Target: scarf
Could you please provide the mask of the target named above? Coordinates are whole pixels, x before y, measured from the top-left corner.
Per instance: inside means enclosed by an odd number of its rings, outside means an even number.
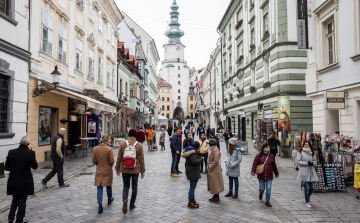
[[[310,148],[302,148],[303,151],[310,155],[312,155],[312,152]]]
[[[206,138],[204,139],[200,139],[203,143],[206,139]]]

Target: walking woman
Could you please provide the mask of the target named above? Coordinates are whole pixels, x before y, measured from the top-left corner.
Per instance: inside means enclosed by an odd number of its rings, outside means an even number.
[[[194,123],[191,128],[191,131],[190,131],[192,135],[192,138],[193,140],[196,132],[196,128]]]
[[[98,146],[93,149],[92,162],[96,165],[95,182],[95,186],[97,186],[97,197],[99,206],[98,209],[98,214],[103,212],[102,200],[103,202],[103,187],[106,186],[106,188],[108,199],[108,206],[114,201],[114,197],[112,195],[113,172],[112,168],[114,163],[114,156],[112,148],[109,145],[111,140],[109,135],[103,135],[100,140]]]
[[[253,163],[251,174],[254,176],[256,172],[259,183],[259,200],[262,200],[263,194],[266,187],[266,205],[270,207],[273,207],[270,203],[271,190],[273,178],[273,174],[274,172],[276,179],[279,175],[279,173],[277,169],[277,165],[276,164],[274,155],[270,154],[270,147],[268,143],[264,143],[266,144],[263,144],[261,152],[255,156]],[[263,165],[263,167],[262,168],[258,165]]]
[[[196,141],[190,146],[188,146],[183,150],[182,157],[186,159],[186,176],[190,183],[188,207],[195,208],[199,208],[199,204],[195,201],[195,195],[194,197],[196,186],[199,178],[200,179],[201,178],[200,173],[200,163],[202,162],[204,158],[199,156],[197,152],[199,148],[200,144]]]
[[[238,178],[240,175],[240,164],[242,160],[242,154],[240,150],[240,147],[237,147],[237,139],[235,138],[230,138],[229,141],[229,149],[228,154],[229,152],[226,162],[226,174],[229,178],[229,193],[224,196],[227,197],[233,196],[233,200],[234,199],[238,198],[238,194],[239,182]],[[235,191],[233,195],[233,185],[235,182]]]
[[[313,148],[310,145],[308,141],[304,141],[303,148],[298,152],[297,157],[297,163],[299,166],[298,180],[303,182],[304,184],[304,190],[306,205],[306,207],[311,208],[310,197],[312,194],[314,190],[315,186],[315,182],[319,181],[318,180],[315,167],[317,165],[316,158]]]
[[[210,147],[208,156],[209,158],[207,166],[207,178],[208,192],[209,190],[211,194],[214,194],[212,198],[208,200],[211,202],[218,202],[220,201],[219,194],[220,193],[224,191],[224,185],[221,167],[219,161],[221,156],[220,151],[217,147],[217,140],[215,139],[210,139],[209,143]]]
[[[159,142],[160,142],[161,150],[165,150],[165,144],[164,146],[165,140],[165,133],[164,128],[161,128],[161,132]]]
[[[270,146],[270,154],[273,154],[275,158],[276,156],[277,152],[278,154],[278,150],[277,146],[280,145],[280,140],[279,142],[278,136],[276,130],[273,130],[271,134],[268,138],[268,140],[267,140]]]
[[[187,147],[192,145],[194,141],[192,138],[190,131],[189,133],[187,133],[185,140],[183,142],[183,148],[185,149]]]

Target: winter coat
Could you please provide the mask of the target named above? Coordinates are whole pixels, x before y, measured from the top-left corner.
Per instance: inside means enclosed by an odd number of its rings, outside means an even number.
[[[135,145],[136,151],[136,164],[135,168],[124,168],[122,164],[122,163],[124,152],[127,146],[125,141],[120,142],[120,149],[119,147],[118,155],[115,168],[116,171],[120,171],[120,173],[134,174],[145,173],[145,163],[144,158],[143,147],[141,143],[137,143],[136,147]],[[128,140],[129,144],[131,144],[135,143],[136,139],[134,137],[130,137],[126,140]]]
[[[203,126],[199,126],[197,129],[197,135],[200,136],[201,136],[202,133],[205,133],[205,130]]]
[[[112,186],[113,180],[113,170],[112,168],[114,164],[114,156],[112,148],[111,148],[106,144],[100,144],[94,148],[93,151],[92,158],[92,162],[96,165],[95,182],[95,186]]]
[[[190,139],[186,138],[183,142],[183,147],[184,149],[189,146],[191,146],[194,141],[191,137]]]
[[[207,154],[210,147],[209,142],[209,140],[205,139],[204,143],[201,139],[199,140],[198,141],[200,145],[199,150],[198,150],[200,154]]]
[[[209,134],[211,130],[211,128],[208,128],[206,132],[207,139],[208,137],[209,139]]]
[[[277,146],[280,145],[280,141],[274,137],[270,137],[272,138],[268,138],[267,143],[268,141],[271,150],[276,150],[276,153],[278,153],[278,151]]]
[[[173,132],[173,128],[171,127],[170,126],[167,130],[169,136],[171,136]]]
[[[224,140],[228,140],[233,137],[233,135],[231,131],[227,132],[226,132],[222,135],[224,136]]]
[[[299,167],[299,171],[298,175],[297,180],[307,182],[317,182],[318,180],[315,167],[317,165],[316,156],[317,155],[311,156],[313,155],[310,155],[304,151],[302,151],[297,153],[297,163]],[[308,165],[308,161],[312,161],[313,162],[313,166]]]
[[[240,150],[240,146],[239,148],[234,148],[233,153],[228,155],[226,162],[226,175],[230,177],[239,177],[240,175],[240,164],[242,160],[242,154]]]
[[[269,156],[266,162],[263,174],[259,175],[257,175],[257,178],[260,180],[273,180],[273,172],[277,177],[279,174],[275,160],[275,156],[269,153],[268,155],[264,154],[260,157],[260,154],[262,153],[258,153],[255,157],[254,159],[251,173],[254,174],[256,173],[256,169],[257,165],[264,164],[267,157],[268,156]]]
[[[22,197],[34,194],[34,182],[32,173],[30,168],[35,169],[39,168],[36,159],[35,152],[29,149],[28,146],[21,145],[16,149],[10,150],[7,155],[4,169],[7,171],[10,171],[9,177],[7,183],[7,195],[21,196]]]
[[[146,131],[147,136],[147,140],[153,140],[153,137],[157,135],[156,134],[154,130],[150,129]]]
[[[165,132],[161,132],[159,141],[161,142],[165,142]]]
[[[171,151],[173,155],[176,154],[177,150],[179,152],[181,152],[181,144],[180,137],[177,135],[173,135],[171,138]]]
[[[213,148],[209,148],[212,150],[208,159],[207,170],[207,178],[208,192],[209,190],[211,194],[218,194],[224,191],[224,185],[221,167],[219,162],[221,154],[220,155],[220,150],[215,146],[211,147]]]
[[[145,133],[142,131],[138,131],[136,135],[136,140],[140,142],[144,142],[145,140]]]
[[[182,157],[186,159],[185,168],[186,166],[186,175],[188,180],[197,180],[201,178],[200,171],[200,165],[203,160],[202,158],[199,158],[199,156],[195,148],[190,150],[189,150],[186,152],[183,151],[182,156]]]

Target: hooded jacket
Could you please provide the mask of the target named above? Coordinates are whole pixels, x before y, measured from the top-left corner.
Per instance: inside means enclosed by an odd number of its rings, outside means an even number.
[[[199,158],[198,153],[195,151],[197,150],[195,147],[189,146],[187,148],[183,150],[182,157],[186,159],[185,168],[186,166],[186,175],[188,180],[197,180],[201,178],[200,171],[200,163],[204,160],[201,158]]]
[[[235,147],[232,154],[229,153],[226,162],[226,175],[230,177],[239,177],[240,175],[240,164],[242,160],[242,154],[240,150],[240,147]]]

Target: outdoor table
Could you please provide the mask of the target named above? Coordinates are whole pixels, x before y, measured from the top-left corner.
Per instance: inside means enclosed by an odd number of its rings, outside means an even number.
[[[95,140],[96,140],[99,138],[95,137],[87,137],[83,138],[80,138],[80,139],[82,142],[83,148],[82,146],[84,153],[83,151],[84,158],[87,150],[88,153],[90,158],[91,154],[91,149],[92,151],[93,147],[91,147],[91,145],[90,141],[94,141],[92,145],[95,145]]]

